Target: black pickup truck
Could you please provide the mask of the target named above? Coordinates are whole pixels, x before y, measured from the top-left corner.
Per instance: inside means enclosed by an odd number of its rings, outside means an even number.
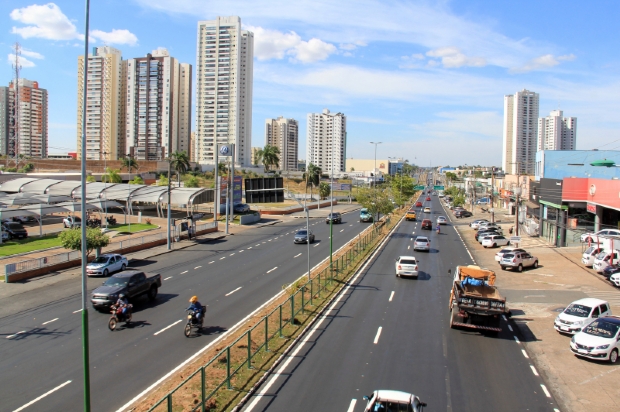
[[[157,274],[151,274],[135,269],[128,268],[112,276],[102,283],[103,285],[93,290],[91,294],[91,302],[95,309],[107,309],[118,300],[119,294],[124,293],[128,300],[142,295],[147,295],[148,299],[152,301],[156,298],[158,292],[158,288],[161,287],[161,275]]]

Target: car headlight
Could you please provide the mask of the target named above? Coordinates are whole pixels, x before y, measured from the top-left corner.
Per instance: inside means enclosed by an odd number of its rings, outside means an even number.
[[[573,343],[576,343],[575,338],[575,337],[574,335],[571,339],[572,344]]]
[[[609,344],[605,345],[597,346],[596,349],[605,349],[609,348],[610,345]]]

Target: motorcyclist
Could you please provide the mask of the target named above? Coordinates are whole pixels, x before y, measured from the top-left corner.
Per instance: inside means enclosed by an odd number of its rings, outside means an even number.
[[[186,309],[189,310],[193,310],[195,313],[195,317],[197,322],[200,323],[204,310],[204,308],[200,303],[197,296],[192,296],[189,301],[191,305]]]
[[[441,225],[437,224],[436,230],[439,235],[440,232],[440,226]]]
[[[128,300],[125,294],[121,293],[116,303],[116,307],[121,310],[121,314],[125,315],[128,308],[129,304]]]

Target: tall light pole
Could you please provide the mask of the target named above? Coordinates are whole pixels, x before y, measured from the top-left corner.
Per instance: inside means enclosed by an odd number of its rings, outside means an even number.
[[[375,207],[377,211],[377,220],[378,218],[378,209],[377,198],[376,177],[377,172],[376,167],[376,160],[377,146],[378,144],[382,144],[382,142],[370,142],[370,144],[374,144],[375,148],[374,153],[374,161],[373,178],[373,182],[375,193]]]
[[[334,159],[334,134],[332,130],[331,158],[331,162],[330,185],[330,195],[331,199],[330,210],[330,276],[333,276],[332,272],[333,256],[333,177],[334,169],[333,165]],[[320,193],[319,195],[319,205],[320,203]],[[333,123],[335,124],[335,120]]]
[[[108,181],[107,177],[104,183],[104,194],[105,214],[105,226],[106,230],[108,228],[107,215],[107,195],[106,191],[107,189],[107,179]],[[104,177],[107,167],[107,156],[108,152],[104,151],[102,154],[104,155]]]

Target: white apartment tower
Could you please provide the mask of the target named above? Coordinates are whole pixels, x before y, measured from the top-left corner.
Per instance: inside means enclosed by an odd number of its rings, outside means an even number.
[[[125,85],[121,51],[109,46],[93,48],[93,53],[88,55],[87,95],[86,116],[86,160],[115,160],[125,155],[124,132],[125,128],[124,107],[122,99],[126,96],[122,92]],[[83,97],[84,56],[78,56],[77,115],[77,157],[81,160]]]
[[[333,172],[345,172],[346,146],[346,116],[342,113],[330,113],[329,109],[324,109],[322,113],[309,113],[307,117],[307,164],[311,163],[321,168],[324,173],[330,174],[332,170],[332,157],[333,159]]]
[[[544,118],[539,118],[538,123],[538,150],[575,150],[576,146],[576,140],[577,118],[573,117],[564,118],[561,110],[551,111],[550,115]]]
[[[522,174],[533,175],[535,170],[535,157],[537,149],[539,105],[539,94],[525,89],[513,95],[504,95],[504,104],[503,141],[502,166],[504,171],[508,174]]]
[[[191,64],[179,63],[176,58],[171,57],[166,49],[161,48],[143,57],[130,59],[123,61],[125,85],[124,92],[127,96],[124,100],[125,122],[124,154],[129,154],[138,160],[148,160],[152,161],[163,160],[176,151],[184,151],[191,156],[189,146],[191,127]]]
[[[298,151],[298,121],[294,119],[287,119],[280,117],[276,119],[267,119],[265,125],[265,144],[277,147],[280,152],[279,157],[280,161],[276,168],[283,171],[297,171]]]
[[[218,17],[214,20],[198,21],[197,46],[197,64],[196,97],[195,160],[202,164],[213,164],[215,160],[214,151],[219,143],[236,143],[235,164],[242,166],[252,165],[251,138],[252,115],[253,59],[254,36],[252,32],[241,30],[241,22],[238,16]]]

